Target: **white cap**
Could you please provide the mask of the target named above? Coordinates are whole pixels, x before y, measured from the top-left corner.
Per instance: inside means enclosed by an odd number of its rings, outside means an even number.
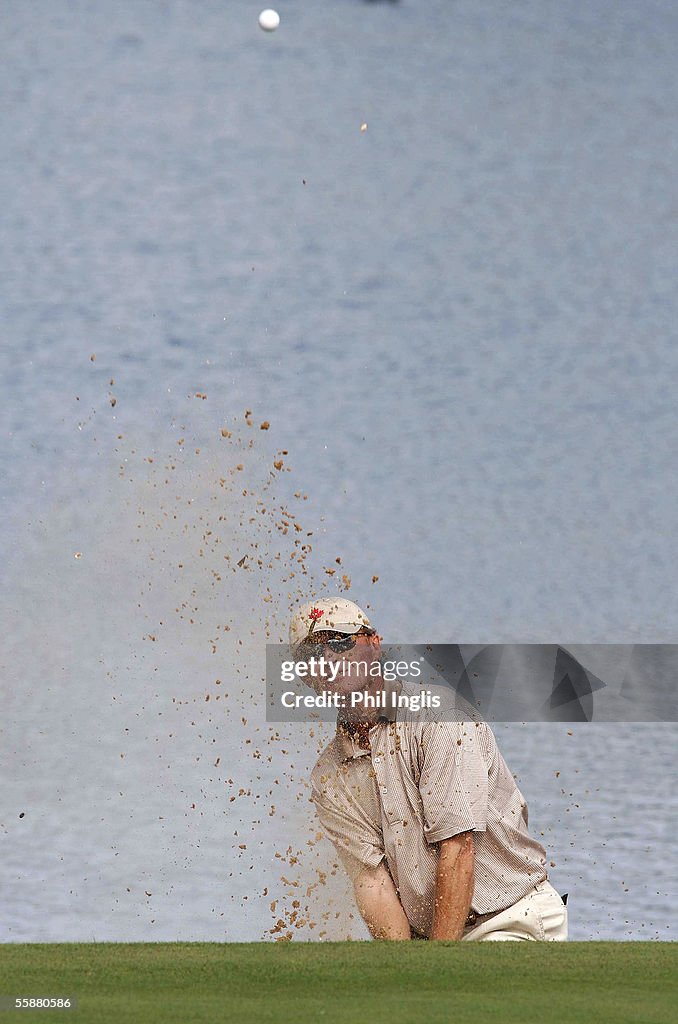
[[[364,627],[371,628],[368,617],[359,606],[345,598],[335,597],[333,598],[320,598],[313,602],[308,602],[298,608],[293,614],[289,629],[289,642],[293,648],[314,631],[334,630],[341,633],[354,634]]]

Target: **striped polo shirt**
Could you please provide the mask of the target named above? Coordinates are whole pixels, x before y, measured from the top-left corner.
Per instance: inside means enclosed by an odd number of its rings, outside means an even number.
[[[501,910],[513,905],[546,877],[544,848],[528,834],[528,807],[499,751],[492,731],[483,721],[442,721],[440,709],[424,709],[415,715],[390,708],[369,731],[369,749],[365,749],[340,727],[311,772],[312,798],[321,824],[353,881],[363,865],[375,868],[385,858],[410,925],[419,935],[430,936],[433,922],[435,886],[440,842],[466,831],[473,831],[475,849],[475,884],[471,907],[479,915]],[[403,684],[403,693],[417,693],[418,688]]]

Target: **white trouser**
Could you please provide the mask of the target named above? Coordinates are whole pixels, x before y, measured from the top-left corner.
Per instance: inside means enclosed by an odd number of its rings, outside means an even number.
[[[529,893],[512,906],[464,930],[462,940],[473,941],[501,941],[522,940],[563,941],[567,939],[567,909],[560,896],[549,882],[545,880],[539,884]]]

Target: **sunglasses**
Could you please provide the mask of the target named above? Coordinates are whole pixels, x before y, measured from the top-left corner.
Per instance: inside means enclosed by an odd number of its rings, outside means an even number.
[[[318,631],[313,633],[302,642],[302,646],[310,647],[323,648],[327,647],[331,652],[336,654],[343,653],[353,649],[356,645],[358,637],[373,636],[377,631],[370,628],[364,627],[355,634],[346,634],[333,631]]]

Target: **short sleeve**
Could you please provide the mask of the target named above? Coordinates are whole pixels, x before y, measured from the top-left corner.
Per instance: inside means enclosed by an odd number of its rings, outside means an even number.
[[[419,738],[421,771],[419,781],[419,790],[423,806],[424,834],[428,843],[437,843],[466,831],[486,831],[488,795],[488,769],[482,754],[478,729],[475,723],[445,722],[427,722],[422,726]]]
[[[355,883],[362,870],[366,865],[364,864],[345,849],[340,846],[335,847],[337,855],[351,883]],[[368,865],[375,868],[378,865]]]
[[[315,805],[317,816],[325,833],[335,847],[344,867],[352,880],[358,873],[361,866],[376,867],[380,864],[385,854],[382,834],[361,810],[359,806],[351,807],[332,801],[327,792],[322,793],[313,785],[311,799]]]

